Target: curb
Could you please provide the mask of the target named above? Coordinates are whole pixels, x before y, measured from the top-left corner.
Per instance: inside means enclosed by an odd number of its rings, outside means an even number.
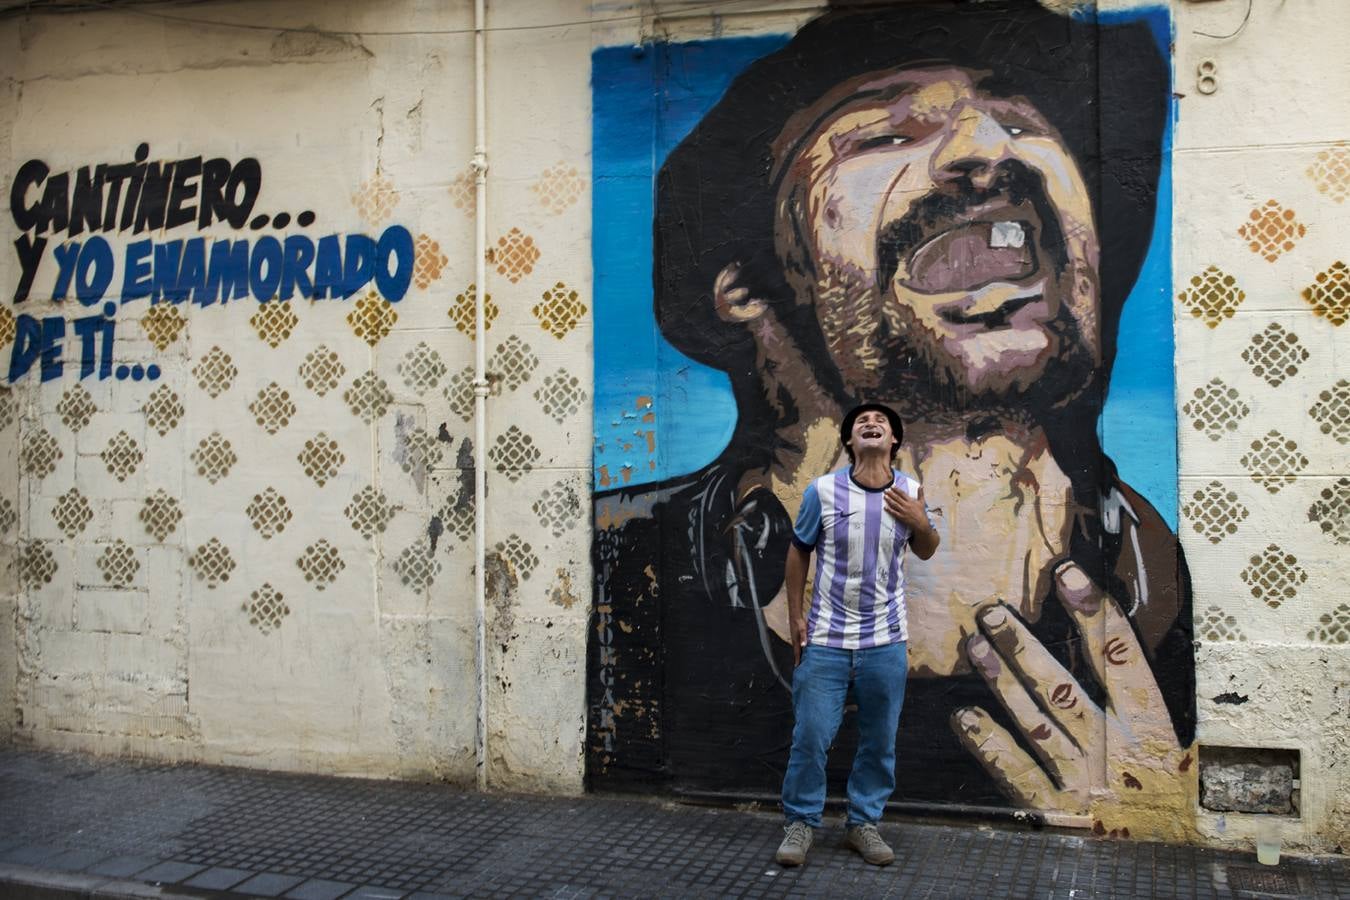
[[[186,893],[170,888],[141,882],[41,869],[18,865],[0,864],[0,900],[91,900],[95,898],[166,898],[200,898],[202,894]]]

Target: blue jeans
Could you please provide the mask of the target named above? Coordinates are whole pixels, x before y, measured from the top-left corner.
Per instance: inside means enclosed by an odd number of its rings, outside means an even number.
[[[860,650],[845,650],[808,644],[793,675],[794,732],[790,757],[782,789],[782,804],[787,822],[801,821],[812,827],[820,827],[826,794],[826,757],[841,722],[850,683],[857,703],[858,744],[847,786],[848,800],[847,824],[877,823],[895,786],[896,737],[907,675],[907,654],[904,642]]]

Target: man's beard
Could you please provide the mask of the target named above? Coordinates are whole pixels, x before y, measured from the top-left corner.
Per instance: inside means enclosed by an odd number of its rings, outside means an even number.
[[[825,345],[853,401],[882,400],[904,406],[908,415],[926,416],[949,413],[1012,411],[1034,412],[1067,406],[1081,399],[1090,399],[1096,384],[1095,340],[1083,333],[1082,326],[1070,313],[1070,302],[1061,303],[1055,317],[1041,325],[1056,350],[1041,363],[985,377],[972,373],[969,361],[952,352],[919,319],[912,308],[899,302],[891,290],[881,293],[869,273],[825,263],[818,268],[814,302]],[[1074,290],[1071,268],[1059,277],[1061,296],[1068,298]]]

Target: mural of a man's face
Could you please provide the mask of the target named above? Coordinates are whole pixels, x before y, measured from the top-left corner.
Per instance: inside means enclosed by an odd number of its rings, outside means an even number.
[[[865,75],[842,84],[791,120],[775,144],[780,178],[777,242],[799,302],[813,303],[829,354],[848,386],[864,395],[903,394],[915,372],[957,402],[1006,402],[1038,386],[1060,398],[1081,388],[1101,361],[1097,324],[1099,243],[1088,192],[1078,166],[1045,116],[1025,99],[990,92],[981,85],[981,74],[955,67],[926,67]]]

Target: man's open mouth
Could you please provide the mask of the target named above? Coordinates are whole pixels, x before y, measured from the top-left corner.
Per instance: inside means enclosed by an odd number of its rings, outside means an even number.
[[[908,290],[926,294],[972,293],[987,285],[999,282],[1010,284],[1026,284],[1036,276],[1041,267],[1037,246],[1039,219],[1027,203],[1021,207],[1002,206],[966,220],[947,224],[928,233],[897,268],[896,277]]]

